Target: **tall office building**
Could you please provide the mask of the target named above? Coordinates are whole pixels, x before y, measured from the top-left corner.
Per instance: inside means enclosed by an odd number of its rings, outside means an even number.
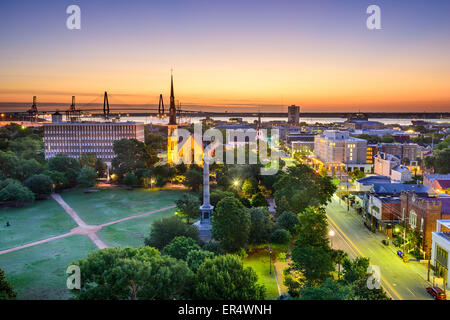
[[[144,142],[144,123],[126,122],[80,122],[76,123],[58,122],[44,124],[44,137],[45,159],[48,159],[59,154],[63,154],[74,158],[78,158],[85,154],[94,154],[107,163],[110,163],[115,156],[113,149],[113,145],[114,141],[122,139],[135,139]]]
[[[288,107],[288,123],[294,124],[298,124],[299,123],[300,107],[298,106],[292,105]]]

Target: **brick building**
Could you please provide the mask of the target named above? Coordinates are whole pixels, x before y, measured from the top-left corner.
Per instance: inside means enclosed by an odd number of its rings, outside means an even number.
[[[406,144],[398,143],[382,143],[380,149],[383,153],[391,154],[397,157],[402,160],[408,159],[414,161],[421,158],[421,148],[418,144],[412,143],[404,143]]]
[[[429,259],[431,255],[432,243],[432,234],[436,229],[436,221],[442,219],[450,219],[450,197],[445,198],[437,197],[425,197],[416,195],[414,192],[402,192],[400,197],[401,201],[401,215],[406,219],[407,229],[416,231],[422,236],[422,242],[420,246],[420,251],[425,253],[425,259]]]

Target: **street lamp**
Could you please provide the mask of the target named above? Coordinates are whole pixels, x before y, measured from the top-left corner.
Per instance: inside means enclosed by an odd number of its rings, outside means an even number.
[[[335,234],[334,230],[330,230],[328,234],[330,238],[330,242],[331,248],[333,244],[332,245],[332,240],[335,235]]]
[[[153,178],[152,177],[150,181],[151,183],[151,188],[153,188],[153,183],[155,182]]]

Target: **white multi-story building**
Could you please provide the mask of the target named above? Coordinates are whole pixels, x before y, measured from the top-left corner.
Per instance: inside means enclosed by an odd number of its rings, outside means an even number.
[[[436,232],[432,232],[432,246],[431,265],[434,266],[435,271],[434,272],[438,277],[443,278],[446,285],[447,289],[450,289],[450,273],[448,272],[448,268],[450,264],[450,224],[450,220],[436,220]]]
[[[132,122],[76,122],[76,123],[62,122],[54,123],[48,123],[44,124],[44,137],[45,159],[48,159],[59,154],[63,154],[74,158],[78,158],[85,154],[94,154],[105,162],[110,163],[115,156],[113,149],[113,145],[114,141],[122,139],[135,139],[144,142],[144,124]]]
[[[364,172],[370,172],[372,165],[367,163],[367,141],[362,139],[354,138],[349,136],[349,132],[345,131],[326,130],[321,134],[316,136],[314,142],[314,153],[319,160],[329,167],[334,167],[338,170],[352,171],[358,169]]]

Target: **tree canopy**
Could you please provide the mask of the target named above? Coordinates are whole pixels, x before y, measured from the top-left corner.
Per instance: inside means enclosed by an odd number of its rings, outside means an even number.
[[[248,240],[250,231],[251,223],[250,215],[239,200],[233,197],[226,197],[219,202],[211,219],[212,227],[212,234],[213,238],[219,241],[224,249],[228,252],[235,252],[244,247]]]
[[[195,219],[199,217],[200,213],[200,207],[201,203],[197,197],[191,194],[184,194],[176,203],[178,210],[178,216],[179,216],[186,219],[188,224],[189,223],[191,219]]]
[[[239,257],[231,255],[224,256],[218,256],[212,259],[206,259],[203,264],[199,266],[195,276],[194,299],[203,300],[263,300],[265,297],[265,287],[257,283],[257,276],[254,270],[248,267],[244,268],[242,261]]]
[[[156,221],[152,224],[150,234],[145,240],[145,245],[161,249],[162,249],[173,240],[176,236],[183,236],[188,237],[193,239],[197,242],[199,242],[199,232],[197,227],[193,225],[189,225],[183,222],[179,217],[174,216],[172,217],[166,218]]]
[[[0,269],[0,300],[7,300],[14,299],[17,297],[17,293],[15,292],[13,287],[6,279],[6,275],[5,271],[1,268]]]
[[[315,172],[311,167],[301,164],[295,164],[297,165],[288,167],[286,173],[280,175],[279,180],[274,184],[275,191],[274,195],[277,206],[284,200],[288,210],[292,212],[297,213],[304,211],[307,207],[324,205],[329,201],[336,190],[336,187],[334,186],[330,177],[317,174]]]
[[[174,258],[186,261],[188,255],[190,251],[196,250],[200,250],[200,247],[194,239],[183,236],[177,236],[167,245],[162,249],[162,254],[170,256]]]
[[[193,275],[186,263],[168,256],[161,256],[156,248],[145,247],[137,248],[125,247],[123,248],[109,248],[96,251],[88,254],[87,258],[81,259],[71,264],[79,266],[83,279],[81,283],[81,289],[72,291],[76,298],[82,300],[151,300],[158,299],[162,300],[183,299],[189,298],[189,290]]]

